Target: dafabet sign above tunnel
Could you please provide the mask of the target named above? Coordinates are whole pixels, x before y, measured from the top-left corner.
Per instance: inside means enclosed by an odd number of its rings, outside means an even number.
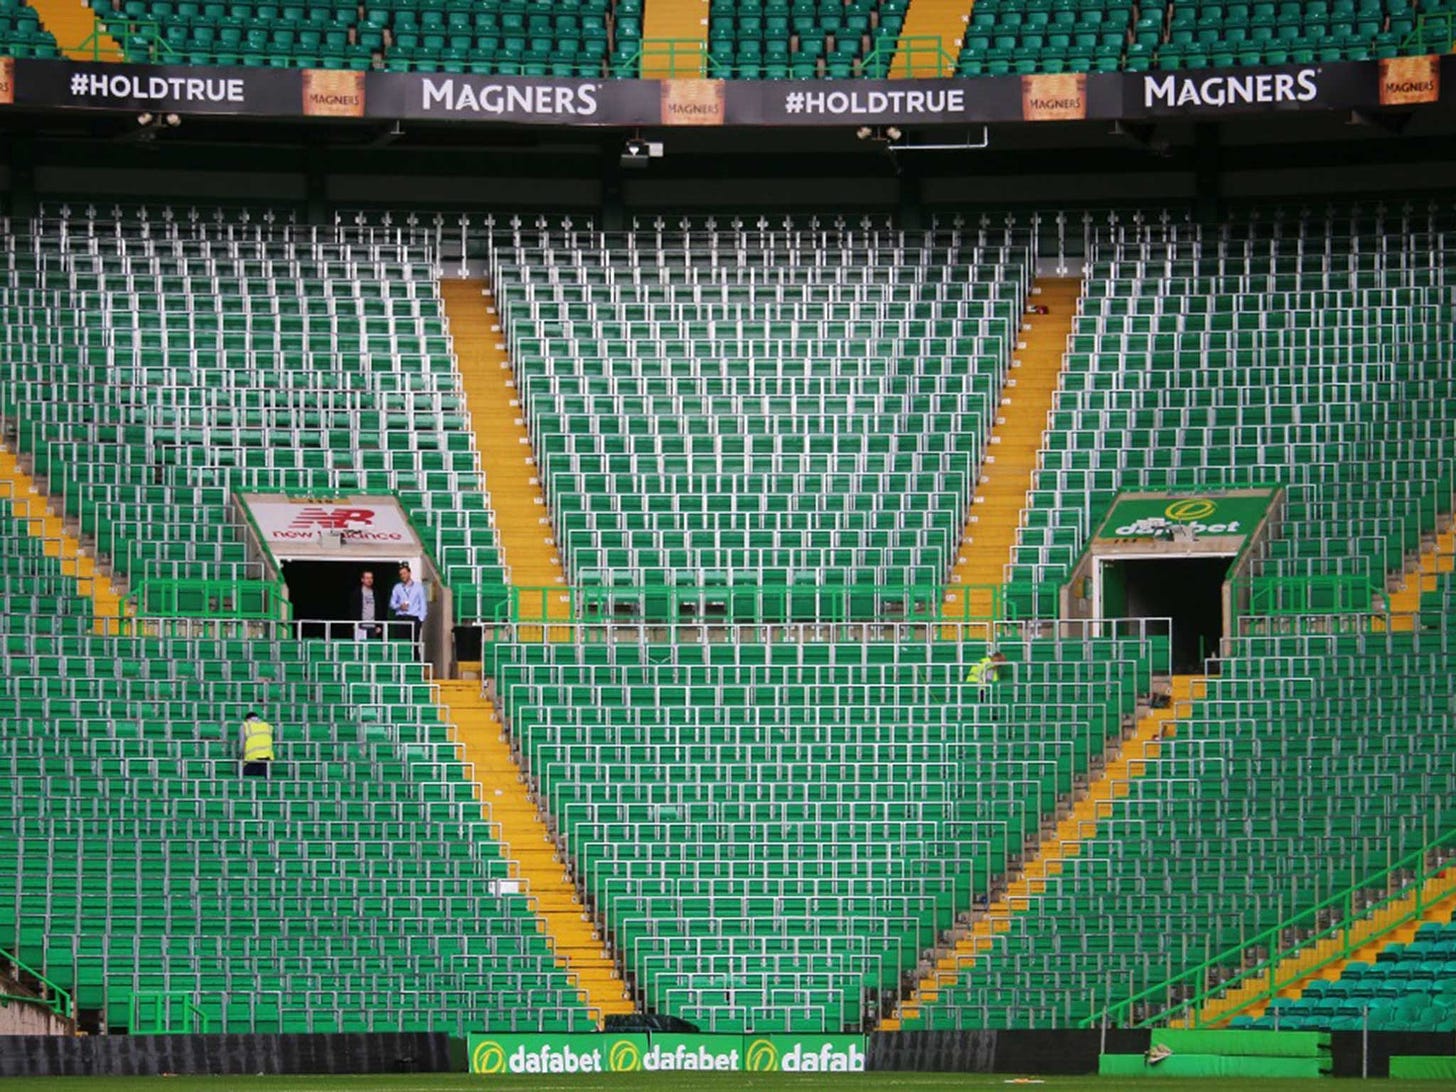
[[[1156,539],[1167,534],[1175,527],[1187,528],[1197,537],[1228,536],[1244,538],[1251,534],[1264,517],[1276,491],[1272,489],[1250,489],[1220,493],[1178,494],[1123,494],[1116,499],[1095,536],[1098,541],[1122,541],[1134,539]]]

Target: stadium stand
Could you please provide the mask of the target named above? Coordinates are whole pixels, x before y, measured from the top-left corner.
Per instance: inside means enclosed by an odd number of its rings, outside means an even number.
[[[644,223],[622,240],[574,230],[497,231],[491,254],[493,276],[544,482],[572,585],[585,589],[624,585],[620,599],[655,617],[669,611],[664,589],[721,586],[746,617],[821,616],[820,594],[843,602],[842,612],[872,618],[891,594],[903,603],[905,586],[921,586],[932,601],[955,555],[988,422],[998,401],[1028,283],[1026,251],[1012,229],[918,235],[839,221],[703,224],[669,229]],[[790,587],[798,587],[809,606],[784,601]],[[657,588],[651,603],[631,590]]]
[[[255,580],[261,575],[236,533],[230,498],[235,489],[304,494],[396,491],[453,588],[503,587],[504,577],[429,257],[379,231],[348,237],[241,214],[235,222],[212,220],[193,210],[57,207],[15,238],[5,296],[4,410],[18,420],[21,446],[121,575],[138,584],[151,580]]]
[[[885,627],[879,639],[826,639],[815,626],[795,627],[788,640],[715,643],[623,641],[617,627],[583,627],[574,642],[500,643],[487,651],[487,667],[536,789],[549,801],[598,915],[605,920],[648,1009],[685,1017],[708,1031],[851,1029],[892,999],[926,947],[1001,874],[1131,715],[1154,670],[1166,671],[1167,638],[1029,639],[1000,645],[1015,657],[1011,676],[985,696],[964,681],[985,642],[937,639],[920,627]]]
[[[956,70],[962,75],[1200,68],[1370,59],[1426,50],[1426,44],[1410,40],[1417,14],[1409,0],[1289,0],[1285,2],[1231,3],[1184,0],[1135,4],[1126,1],[1012,3],[1008,0],[976,0],[963,41]]]
[[[714,76],[745,78],[847,78],[858,74],[884,76],[893,60],[895,44],[904,22],[907,0],[795,0],[714,0],[710,8],[709,70]]]
[[[1373,597],[1449,506],[1453,483],[1452,308],[1448,267],[1453,252],[1445,212],[1371,210],[1351,216],[1250,213],[1206,234],[1190,222],[1108,224],[1101,226],[1018,553],[1006,576],[1013,586],[1036,585],[1036,612],[1055,612],[1056,590],[1110,501],[1120,489],[1218,489],[1280,482],[1288,486],[1288,525],[1261,564],[1260,574],[1296,587],[1301,579],[1335,577]]]
[[[1189,68],[1243,64],[1309,63],[1395,56],[1414,25],[1412,5],[1406,0],[1321,3],[1317,2],[1239,5],[1208,3],[1179,4],[1169,13],[1167,39],[1156,51],[1159,68]]]
[[[455,1030],[463,1026],[590,1028],[594,1023],[560,970],[523,894],[509,893],[509,874],[419,665],[392,643],[304,642],[196,622],[156,635],[94,635],[88,602],[6,510],[0,521],[7,621],[0,748],[7,836],[0,848],[0,945],[71,993],[84,1026],[139,1030],[284,1031]],[[273,778],[238,777],[237,720],[257,704],[278,724],[285,745]]]
[[[682,56],[662,41],[644,39],[642,0],[496,0],[474,5],[448,0],[385,0],[356,6],[312,0],[232,4],[221,0],[95,0],[92,4],[103,38],[75,56],[114,52],[133,62],[581,77],[683,76],[701,72],[716,78],[829,78],[956,75],[962,76],[1302,64],[1390,57],[1439,49],[1451,37],[1450,9],[1406,0],[1263,0],[1256,3],[1188,0],[1134,4],[1131,0],[984,0],[932,21],[938,35],[927,39],[905,25],[909,0],[713,0],[706,44],[682,41]],[[15,57],[59,57],[56,39],[23,2],[0,10],[0,48]],[[939,29],[965,20],[964,34]],[[1422,15],[1431,15],[1429,36],[1419,24]],[[65,18],[67,33],[83,24]],[[63,40],[66,51],[82,42]]]
[[[1374,963],[1351,961],[1336,980],[1314,979],[1305,986],[1299,998],[1276,998],[1266,1013],[1257,1019],[1235,1018],[1235,1026],[1270,1029],[1357,1029],[1366,1025],[1375,1030],[1448,1032],[1456,1023],[1456,947],[1456,922],[1427,921],[1420,926],[1414,941],[1387,945]]]
[[[1406,213],[1377,222],[1339,216],[1233,220],[1208,237],[1187,224],[1122,224],[1101,233],[1030,507],[1029,523],[1068,528],[1093,526],[1118,489],[1211,488],[1277,480],[1289,484],[1289,516],[1258,577],[1294,590],[1284,615],[1247,616],[1222,651],[1219,671],[1146,776],[1054,885],[1008,919],[1003,947],[971,964],[960,981],[907,1027],[1069,1025],[1094,1013],[1102,998],[1127,997],[1278,923],[1304,904],[1374,871],[1383,860],[1417,850],[1444,830],[1443,804],[1455,786],[1442,762],[1456,701],[1446,620],[1435,604],[1450,601],[1450,572],[1422,602],[1421,615],[1393,633],[1370,619],[1394,573],[1451,508],[1453,492],[1452,315],[1444,225],[1437,214]],[[1062,547],[1026,544],[1008,575],[1063,580],[1087,533],[1073,529]],[[1337,616],[1291,623],[1290,615],[1330,613],[1309,594],[1315,576],[1347,577],[1359,592]]]
[[[373,68],[494,74],[573,76],[636,75],[641,36],[642,0],[573,0],[569,3],[540,0],[492,0],[486,3],[447,3],[443,0],[403,0],[357,5],[308,0],[291,3],[227,3],[211,0],[94,0],[92,7],[131,61],[364,70]]]
[[[42,26],[37,11],[20,0],[5,0],[0,6],[0,49],[5,55],[20,58],[56,58],[61,55],[55,38],[49,30]]]
[[[1285,522],[1254,572],[1285,613],[1242,616],[1202,694],[1078,853],[1005,922],[996,942],[906,1027],[1065,1026],[1265,929],[1444,830],[1456,696],[1447,572],[1403,626],[1380,613],[1389,580],[1451,509],[1456,480],[1449,227],[1443,212],[1410,210],[1303,214],[1260,208],[1213,226],[1128,213],[1091,229],[1082,297],[1016,559],[1005,573],[1027,623],[916,625],[905,589],[922,587],[936,619],[1035,265],[1019,218],[906,233],[874,219],[643,220],[613,236],[560,219],[495,227],[482,243],[572,586],[602,592],[567,640],[528,642],[497,630],[483,653],[492,697],[642,1005],[719,1031],[855,1029],[893,1009],[933,949],[1016,870],[1171,668],[1168,636],[1153,623],[1112,636],[1052,619],[1057,590],[1117,491],[1286,485]],[[5,522],[12,719],[0,742],[21,791],[7,802],[22,839],[0,854],[0,937],[118,1027],[153,998],[189,997],[218,1030],[592,1026],[520,896],[493,884],[509,876],[422,668],[389,647],[291,640],[265,623],[174,622],[100,636],[43,546]],[[228,521],[231,490],[398,491],[452,584],[504,583],[429,250],[414,233],[377,226],[310,228],[254,213],[49,208],[8,235],[3,406],[19,446],[128,580],[259,580]],[[295,740],[289,778],[260,784],[234,778],[233,718],[260,701]],[[1006,677],[984,696],[965,681],[991,640],[1011,658]],[[1355,589],[1336,614],[1311,596],[1321,579]],[[1427,1026],[1441,1004],[1404,1004],[1390,1026]]]
[[[1129,30],[1133,22],[1134,6],[1130,1],[1112,0],[1087,3],[1013,3],[1008,0],[977,0],[968,23],[956,68],[959,75],[1003,75],[1008,73],[1114,71],[1121,67]],[[1144,4],[1144,12],[1158,10]]]
[[[1138,992],[1279,923],[1297,909],[1378,869],[1389,845],[1392,856],[1418,849],[1433,836],[1431,816],[1440,814],[1453,785],[1440,756],[1449,743],[1452,653],[1408,634],[1350,636],[1310,635],[1236,638],[1206,693],[1158,759],[1054,885],[1009,919],[1003,948],[976,963],[922,1015],[924,1028],[1076,1024],[1106,1002]]]

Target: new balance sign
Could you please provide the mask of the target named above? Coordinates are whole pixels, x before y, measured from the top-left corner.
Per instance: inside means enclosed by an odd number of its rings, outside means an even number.
[[[334,500],[296,500],[285,497],[244,494],[242,498],[262,542],[280,558],[298,558],[322,555],[336,557],[340,551],[374,548],[402,558],[419,554],[419,542],[396,500],[391,496],[341,498]]]

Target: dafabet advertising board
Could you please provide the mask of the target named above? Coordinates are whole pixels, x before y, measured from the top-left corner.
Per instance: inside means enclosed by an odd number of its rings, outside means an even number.
[[[550,1034],[483,1033],[470,1035],[468,1042],[470,1072],[478,1074],[553,1074],[658,1071],[862,1072],[865,1068],[866,1038],[856,1035],[827,1035],[615,1034],[610,1033]]]

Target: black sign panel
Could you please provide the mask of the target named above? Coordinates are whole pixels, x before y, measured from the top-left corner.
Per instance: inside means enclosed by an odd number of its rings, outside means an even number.
[[[1453,57],[1436,55],[1363,62],[1134,73],[1070,73],[926,80],[594,80],[431,73],[194,66],[162,66],[0,58],[0,104],[50,108],[282,117],[415,119],[542,126],[775,126],[945,125],[1185,116],[1211,118],[1247,114],[1408,107],[1439,101],[1442,69],[1451,80]]]
[[[164,66],[15,59],[12,103],[27,106],[205,114],[234,114],[264,116],[291,116],[303,114],[303,70],[208,66]]]
[[[369,117],[517,123],[536,125],[654,125],[660,122],[658,81],[633,80],[591,80],[419,73],[371,73],[367,82],[366,113]]]
[[[1018,81],[1001,78],[974,79],[864,80],[799,80],[727,81],[726,118],[727,124],[785,126],[978,123],[1015,117],[1019,120],[1020,96]]]
[[[1340,63],[1336,64],[1158,72],[1124,76],[1123,117],[1192,116],[1213,117],[1233,114],[1345,109],[1378,105],[1378,65],[1369,63]]]

